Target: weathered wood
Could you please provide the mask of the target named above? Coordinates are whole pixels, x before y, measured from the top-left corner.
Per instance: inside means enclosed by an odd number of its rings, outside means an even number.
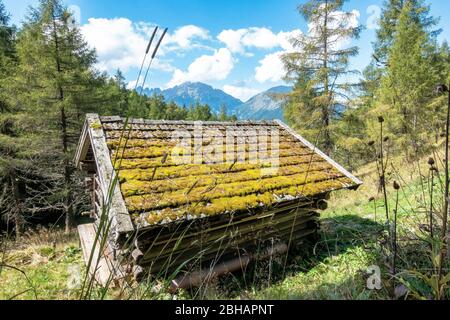
[[[140,250],[139,249],[135,249],[134,251],[133,249],[132,256],[133,260],[135,263],[135,264],[139,265],[140,263],[140,262],[144,256],[143,252]]]
[[[230,233],[234,230],[238,230],[241,234],[246,231],[253,232],[267,228],[281,226],[285,224],[290,224],[295,218],[297,224],[312,221],[317,219],[318,215],[314,214],[308,215],[299,213],[298,216],[294,213],[281,217],[275,217],[271,215],[264,217],[253,217],[239,221],[236,223],[231,223],[213,228],[204,229],[200,232],[189,232],[184,235],[182,234],[187,230],[183,228],[180,232],[172,234],[169,239],[159,239],[159,237],[153,239],[151,243],[152,248],[155,248],[159,246],[166,246],[172,243],[173,244],[179,241],[181,236],[184,242],[188,242],[195,243],[199,237],[207,235],[209,241],[217,240],[218,239],[225,234]],[[141,249],[145,249],[145,246],[142,246],[143,242],[138,240],[138,244]]]
[[[95,173],[97,168],[95,164],[96,163],[85,162],[81,162],[80,165],[80,169],[85,172],[89,174],[91,174]]]
[[[126,234],[135,230],[120,190],[118,180],[115,180],[116,174],[111,161],[110,155],[99,116],[95,114],[88,114],[86,117],[86,129],[89,134],[95,159],[96,160],[98,172],[97,172],[103,194],[107,195],[112,187],[113,190],[111,199],[109,200],[111,204],[110,206],[108,216],[113,220],[113,227],[117,233],[116,235],[117,239],[121,234]],[[112,184],[116,181],[115,185]]]
[[[94,190],[95,196],[98,202],[97,203],[102,207],[104,204],[104,200],[103,193],[102,195],[101,189],[96,189]]]
[[[317,217],[305,218],[298,218],[292,217],[293,220],[280,224],[271,226],[267,226],[263,224],[249,229],[244,232],[241,230],[231,228],[220,234],[214,236],[205,231],[204,240],[183,241],[185,239],[177,239],[179,243],[168,245],[161,244],[156,246],[153,245],[144,250],[144,256],[141,261],[142,266],[154,264],[157,261],[166,261],[171,259],[175,260],[180,258],[185,259],[191,259],[198,256],[201,251],[201,255],[207,255],[211,253],[226,252],[237,246],[245,246],[252,241],[260,241],[272,237],[283,239],[287,241],[299,235],[304,231],[313,233],[318,229],[317,221]]]
[[[125,119],[118,117],[100,117],[94,114],[88,114],[75,159],[77,166],[97,174],[92,192],[95,210],[101,215],[105,198],[112,186],[114,180],[118,184],[113,187],[110,207],[108,214],[113,223],[103,256],[107,267],[114,274],[126,275],[118,261],[123,258],[132,265],[128,269],[136,279],[141,279],[150,267],[157,272],[177,269],[183,263],[197,257],[203,262],[225,255],[248,250],[257,244],[271,238],[293,243],[318,232],[318,214],[312,211],[326,209],[329,192],[308,198],[279,197],[279,203],[272,207],[256,208],[210,217],[204,217],[194,221],[173,222],[167,225],[152,225],[134,226],[122,195],[119,184],[116,178],[117,172],[113,167],[112,158],[120,137],[131,129],[131,138],[152,139],[150,143],[167,143],[163,139],[170,138],[174,130],[184,130],[191,136],[200,137],[211,140],[204,145],[209,147],[223,144],[213,139],[230,133],[233,146],[251,142],[244,148],[246,152],[256,145],[256,137],[265,136],[272,142],[271,132],[277,131],[276,141],[282,143],[280,147],[273,148],[284,156],[283,150],[294,150],[283,145],[286,140],[297,148],[302,155],[308,154],[308,164],[318,158],[328,167],[327,162],[338,171],[332,178],[342,175],[346,177],[344,187],[359,186],[362,182],[355,177],[295,132],[280,121],[212,122],[170,121],[155,121],[140,119],[130,119],[129,128],[124,129]],[[161,164],[157,161],[162,155],[160,149],[152,150],[157,153],[141,153],[144,148],[160,148],[153,145],[143,145],[140,140],[126,150],[128,158],[148,156],[149,162],[143,164],[151,167],[154,158],[157,167]],[[117,248],[120,252],[117,258],[115,254]],[[135,213],[143,213],[143,207]],[[269,146],[267,152],[274,151]],[[170,160],[164,165],[170,165]]]
[[[133,267],[133,272],[134,278],[137,282],[141,282],[146,274],[144,268],[138,265],[137,265]]]
[[[336,162],[333,160],[327,155],[312,144],[280,120],[275,120],[276,123],[282,128],[295,137],[301,142],[327,161],[333,166],[356,184],[356,188],[357,188],[364,183],[361,180],[357,178]]]
[[[191,224],[186,223],[181,224],[175,229],[162,226],[151,233],[148,232],[139,234],[136,238],[136,246],[143,250],[150,245],[153,246],[172,242],[176,242],[179,237],[183,235],[183,240],[196,239],[204,235],[207,230],[209,234],[224,232],[222,230],[231,230],[235,228],[245,228],[251,225],[257,226],[266,224],[278,224],[291,221],[296,213],[299,219],[316,219],[319,215],[307,208],[295,208],[287,207],[290,209],[265,212],[254,215],[240,215],[231,217],[226,221],[221,219],[214,222],[206,220],[203,223],[199,222]]]
[[[94,246],[96,235],[95,228],[93,224],[78,225],[78,232],[81,246],[85,263],[86,263],[87,267],[92,253],[93,258],[89,269],[89,274],[94,277],[97,282],[104,286],[112,276],[111,271],[106,260],[103,255],[100,255],[100,246],[98,242],[95,246],[95,249],[93,255],[92,252]]]
[[[101,238],[95,245],[95,251],[93,252],[97,230],[95,224],[84,224],[77,227],[84,260],[87,267],[92,253],[92,256],[92,260],[88,272],[101,286],[114,285],[126,280],[130,276],[127,270],[129,266],[125,264],[123,265],[116,258],[114,250],[107,241],[103,249],[100,244]]]
[[[88,128],[85,121],[85,125],[83,127],[78,146],[75,157],[75,163],[77,168],[81,170],[81,165],[83,160],[85,159],[89,149],[90,144],[89,137]]]
[[[323,211],[327,209],[328,208],[328,204],[327,201],[326,201],[322,199],[323,200],[318,200],[315,204],[315,206],[318,210]]]
[[[153,125],[184,125],[191,126],[195,125],[212,126],[243,126],[262,125],[275,126],[274,121],[247,121],[231,122],[209,121],[184,121],[182,120],[176,121],[154,120],[140,119],[130,119],[129,122],[131,124],[135,124],[140,125],[138,124]],[[115,122],[119,121],[124,122],[127,119],[114,116],[112,117],[105,117],[100,117],[101,121],[106,123],[109,122]]]
[[[170,292],[174,293],[180,289],[186,289],[199,286],[216,278],[222,275],[245,269],[252,260],[257,259],[266,259],[288,252],[288,246],[283,243],[270,248],[264,253],[258,255],[254,253],[252,254],[249,253],[237,258],[221,262],[209,268],[186,275],[182,275],[172,281],[170,288]]]

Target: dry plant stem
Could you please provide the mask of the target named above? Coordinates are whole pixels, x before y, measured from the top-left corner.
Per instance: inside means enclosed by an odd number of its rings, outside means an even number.
[[[434,170],[430,170],[431,176],[430,198],[430,203],[429,220],[430,236],[432,240],[434,239],[433,220],[433,208],[434,184]]]
[[[449,173],[449,151],[450,117],[450,93],[449,88],[447,88],[448,100],[447,118],[446,127],[445,157],[445,185],[444,206],[443,219],[442,223],[441,238],[442,244],[440,256],[438,276],[439,278],[439,282],[441,281],[443,273],[444,260],[446,259],[447,237],[447,221],[448,217],[449,197],[449,184],[450,180]]]
[[[397,248],[398,250],[397,243],[397,220],[398,210],[399,196],[399,192],[397,189],[396,194],[396,201],[394,213],[394,221],[393,240],[393,261],[392,272],[393,276],[395,276],[397,272],[396,273],[397,255]]]
[[[380,153],[381,173],[381,178],[380,176],[384,197],[384,202],[386,215],[386,219],[389,223],[389,213],[388,200],[386,187],[385,170],[386,172],[384,161],[384,147],[383,126],[383,122],[381,122],[380,125],[380,149],[381,147]]]

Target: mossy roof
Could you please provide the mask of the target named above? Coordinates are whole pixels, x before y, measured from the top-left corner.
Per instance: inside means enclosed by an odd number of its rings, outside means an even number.
[[[119,174],[120,188],[128,210],[135,224],[145,226],[170,223],[176,221],[193,219],[271,207],[282,202],[313,197],[336,190],[347,188],[356,188],[361,182],[344,169],[282,123],[277,121],[220,123],[216,122],[202,122],[202,138],[200,144],[193,142],[179,145],[180,140],[174,139],[180,132],[194,136],[194,128],[198,123],[178,121],[162,121],[130,120],[128,130],[124,130],[124,120],[116,117],[103,117],[101,122],[113,165]],[[214,161],[194,161],[195,150],[213,151]],[[251,153],[261,141],[268,141],[268,149]],[[279,168],[271,170],[272,155],[279,155]],[[176,155],[186,155],[186,151],[193,157],[181,164]],[[231,142],[234,158],[227,157],[225,153]],[[255,160],[254,155],[259,156],[264,153],[265,161]],[[270,136],[271,132],[278,132],[280,136],[276,139]],[[271,139],[278,143],[271,148]],[[264,132],[269,132],[269,138],[265,137]],[[228,136],[221,140],[220,136]]]

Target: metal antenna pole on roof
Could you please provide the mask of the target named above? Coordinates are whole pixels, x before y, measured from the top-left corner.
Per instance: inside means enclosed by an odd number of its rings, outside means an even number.
[[[135,84],[134,91],[136,91],[138,85],[140,80],[145,63],[150,49],[155,37],[158,30],[158,26],[156,26],[149,41],[141,66],[138,77]]]
[[[156,56],[162,42],[168,30],[168,28],[165,28],[154,50],[146,72],[143,83],[141,88],[140,95],[142,95],[145,85],[148,75],[150,69],[154,59],[155,59]]]

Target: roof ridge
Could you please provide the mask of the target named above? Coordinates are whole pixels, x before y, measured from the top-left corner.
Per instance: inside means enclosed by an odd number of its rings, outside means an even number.
[[[269,124],[275,126],[277,125],[276,121],[266,120],[252,120],[228,121],[198,121],[176,120],[153,120],[140,118],[131,118],[127,121],[132,124],[148,124],[152,125],[156,124],[167,125],[165,124],[182,125],[193,125],[197,124],[212,125],[267,125]],[[100,116],[101,123],[123,122],[127,119],[119,116]]]

